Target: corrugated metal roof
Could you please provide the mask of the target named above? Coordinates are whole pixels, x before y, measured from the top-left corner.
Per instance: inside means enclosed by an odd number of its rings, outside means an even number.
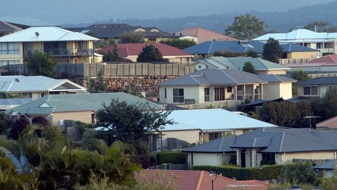
[[[78,32],[74,32],[63,29],[59,27],[31,27],[17,32],[0,37],[0,42],[38,42],[59,41],[96,41],[100,39],[98,39],[88,35],[83,34]]]
[[[235,137],[234,143],[228,144],[227,140],[222,141],[222,140],[217,139],[204,144],[189,148],[190,152],[203,152],[212,147],[219,147],[220,145],[215,143],[222,143],[223,149],[226,150],[230,150],[230,148],[253,148],[260,147],[260,152],[269,153],[276,153],[299,152],[330,151],[337,151],[337,131],[333,130],[317,130],[306,128],[290,128],[273,127],[269,128],[260,128],[255,130]],[[213,148],[209,152],[219,153],[219,151]],[[225,138],[234,138],[232,137],[222,137]],[[233,139],[227,139],[230,141]],[[210,145],[206,144],[210,143]]]
[[[96,111],[103,108],[102,106],[103,104],[110,105],[112,98],[120,101],[125,101],[129,104],[136,105],[143,109],[144,104],[148,106],[144,109],[152,109],[161,110],[165,109],[161,106],[145,99],[125,93],[121,92],[117,92],[115,93],[96,93],[84,94],[86,93],[78,94],[49,95],[33,101],[14,108],[6,111],[7,113],[18,112],[22,114],[35,115],[46,115],[50,114],[54,112],[65,112],[88,111]]]
[[[0,76],[0,92],[30,92],[53,91],[65,91],[82,92],[86,92],[86,88],[71,81],[66,79],[55,79],[43,76],[33,76],[13,75],[9,75],[7,76]]]
[[[222,109],[197,109],[193,110],[176,110],[172,111],[168,118],[173,120],[176,124],[169,125],[165,125],[162,130],[164,131],[179,130],[185,130],[198,129],[204,131],[216,131],[220,130],[222,131],[229,130],[229,131],[237,129],[253,129],[267,127],[276,127],[276,125],[255,119]]]
[[[296,83],[296,86],[302,86],[319,85],[336,85],[337,83],[337,77],[314,77],[316,78],[308,79],[308,80]]]

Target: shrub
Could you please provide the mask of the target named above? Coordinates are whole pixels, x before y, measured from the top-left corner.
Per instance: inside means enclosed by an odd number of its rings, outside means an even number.
[[[173,151],[171,152],[160,152],[156,154],[156,163],[159,164],[167,163],[178,164],[185,164],[186,162],[186,154],[178,151]]]

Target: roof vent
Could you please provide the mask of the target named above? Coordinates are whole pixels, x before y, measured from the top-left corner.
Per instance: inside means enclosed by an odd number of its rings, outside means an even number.
[[[37,32],[35,32],[36,39],[37,38],[39,37],[39,33]]]

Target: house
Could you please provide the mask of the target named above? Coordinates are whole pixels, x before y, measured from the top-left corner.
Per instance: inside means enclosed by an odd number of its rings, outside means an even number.
[[[224,52],[222,53],[228,52],[240,54],[244,55],[251,51],[255,52],[260,56],[263,52],[264,42],[262,42],[251,40],[236,40],[226,41],[212,40],[210,41],[206,41],[202,43],[183,49],[186,51],[194,55],[201,55],[204,57],[214,54],[217,52]],[[310,60],[316,58],[318,55],[318,50],[311,48],[306,47],[293,43],[280,43],[280,47],[282,48],[283,52],[281,60],[284,60],[280,63],[285,63],[289,59],[308,59]]]
[[[168,45],[161,43],[154,43],[152,45],[158,49],[162,55],[165,60],[166,58],[169,62],[174,63],[191,63],[194,56],[178,48]],[[117,44],[117,47],[120,58],[121,57],[132,62],[137,62],[138,55],[142,52],[144,47],[151,44],[148,43],[129,43],[127,44]],[[106,54],[110,51],[112,53],[114,49],[114,45],[111,46],[105,47],[97,51],[98,53],[102,54]]]
[[[337,64],[337,55],[335,54],[328,54],[326,55],[325,55],[321,57],[314,59],[308,62],[309,63],[314,63],[329,64]]]
[[[211,174],[207,171],[191,170],[166,170],[150,169],[142,170],[135,173],[135,179],[141,181],[141,183],[157,183],[161,184],[165,186],[169,186],[176,190],[227,190],[231,189],[252,190],[268,190],[268,184],[264,182],[256,180],[238,180],[232,179],[225,177],[220,174]]]
[[[300,82],[296,83],[296,85],[298,92],[298,96],[311,97],[323,97],[329,89],[330,89],[337,86],[337,77],[315,77],[317,78],[312,78],[305,81]]]
[[[7,76],[0,76],[0,98],[4,99],[9,97],[24,98],[30,98],[33,100],[40,98],[47,95],[58,94],[67,94],[86,93],[88,89],[71,81],[66,79],[55,79],[43,76],[34,76],[12,75]]]
[[[316,127],[318,128],[325,129],[337,129],[337,116],[333,117],[330,118],[316,123]]]
[[[258,41],[265,43],[267,42],[269,38],[272,38],[279,41],[279,43],[293,43],[304,46],[310,48],[319,50],[320,56],[324,53],[331,53],[336,54],[337,52],[337,48],[336,44],[337,40],[337,33],[317,32],[312,31],[305,29],[298,29],[285,33],[269,33],[258,37],[253,39],[253,40]]]
[[[209,57],[205,59],[197,60],[196,59],[195,64],[196,70],[200,70],[206,68],[225,69],[229,68],[230,69],[243,70],[244,65],[248,62],[252,64],[257,74],[267,74],[286,75],[289,69],[288,67],[259,58],[245,57],[228,57],[228,58],[220,56],[216,56],[212,57]]]
[[[320,177],[331,177],[335,176],[336,167],[337,165],[336,166],[337,162],[337,159],[332,159],[334,160],[329,160],[321,163],[314,166],[313,168],[319,173]]]
[[[277,127],[276,125],[248,117],[239,113],[228,111],[224,109],[195,109],[191,110],[174,110],[168,115],[168,119],[172,120],[174,124],[162,126],[161,135],[157,140],[156,144],[157,144],[156,150],[166,150],[179,149],[189,147],[193,144],[202,144],[218,138],[230,135],[239,135],[259,128],[270,127]]]
[[[178,37],[180,39],[193,41],[197,44],[200,44],[206,41],[211,41],[216,40],[216,41],[220,40],[224,40],[228,41],[237,40],[237,39],[215,32],[211,31],[201,27],[188,27],[190,28],[185,28],[181,30],[174,32],[174,35]]]
[[[0,99],[0,112],[15,107],[29,102],[32,101],[32,98],[16,98],[14,99]]]
[[[3,66],[21,64],[26,64],[29,58],[37,51],[39,52],[50,53],[57,63],[94,63],[95,59],[93,42],[98,40],[98,39],[81,33],[73,32],[57,27],[32,27],[0,37],[0,45],[1,49],[0,58],[0,67]]]
[[[66,120],[79,121],[85,123],[92,124],[96,123],[96,111],[103,109],[103,104],[109,105],[113,99],[121,101],[125,101],[129,104],[136,105],[143,108],[144,105],[146,105],[148,109],[155,110],[163,110],[163,107],[150,101],[144,99],[133,95],[121,92],[117,92],[115,93],[91,93],[73,94],[51,95],[47,95],[38,99],[32,101],[28,103],[6,110],[5,114],[15,117],[19,117],[23,116],[31,121],[34,117],[39,116],[43,116],[47,118],[53,125],[63,127]]]
[[[155,27],[130,26],[130,25],[122,23],[115,23],[110,24],[106,23],[107,24],[101,23],[103,24],[94,24],[86,27],[78,28],[67,28],[65,29],[69,30],[86,34],[88,33],[92,33],[95,37],[100,38],[99,43],[104,44],[109,44],[111,39],[113,39],[118,42],[120,41],[120,38],[124,33],[129,32],[138,32],[144,36],[144,41],[147,42],[159,43],[159,42],[171,39],[175,39],[176,37],[172,34],[161,30]]]
[[[162,82],[157,84],[159,88],[159,100],[161,103],[172,104],[194,104],[217,105],[225,103],[230,106],[234,106],[243,101],[248,100],[253,101],[259,99],[274,99],[282,97],[287,99],[292,97],[291,91],[292,87],[292,83],[296,80],[277,75],[258,75],[234,69],[213,69],[207,68],[189,74]]]
[[[23,29],[12,24],[8,23],[4,21],[0,21],[0,37],[5,35],[10,34],[21,30]]]
[[[221,165],[235,162],[237,166],[246,167],[259,167],[265,164],[283,164],[296,162],[298,160],[306,160],[319,161],[333,159],[337,159],[336,155],[337,147],[336,136],[337,138],[337,131],[331,130],[317,130],[310,128],[289,128],[274,127],[270,128],[261,128],[238,136],[228,137],[222,137],[204,144],[182,150],[188,154],[188,166],[199,165]]]

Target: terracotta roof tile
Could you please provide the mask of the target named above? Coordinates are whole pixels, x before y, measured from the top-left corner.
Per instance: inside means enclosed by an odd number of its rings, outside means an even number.
[[[196,28],[191,27],[193,28],[186,28],[182,30],[175,32],[175,35],[178,36],[190,36],[197,37],[198,41],[197,43],[199,44],[205,42],[205,41],[220,40],[239,40],[228,36],[226,36],[222,34],[205,29],[200,27],[194,27]]]
[[[316,127],[323,128],[328,128],[337,129],[337,116],[333,117],[329,119],[322,121],[316,124]]]
[[[337,63],[337,55],[335,54],[329,54],[313,60],[307,63],[327,63],[325,64],[333,63]]]
[[[268,184],[260,181],[254,180],[249,180],[237,181],[223,176],[217,175],[219,176],[209,175],[208,171],[188,170],[157,170],[150,169],[146,170],[142,170],[141,172],[136,173],[136,179],[140,180],[144,180],[163,183],[163,184],[167,184],[169,182],[173,183],[174,189],[179,190],[212,190],[212,179],[213,183],[214,190],[222,190],[228,188],[239,188],[243,190],[267,190]]]

